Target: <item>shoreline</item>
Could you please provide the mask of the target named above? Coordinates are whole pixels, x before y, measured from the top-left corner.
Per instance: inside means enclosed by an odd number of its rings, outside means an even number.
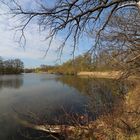
[[[120,77],[123,73],[120,71],[110,71],[106,72],[108,71],[104,72],[99,72],[101,71],[96,72],[92,72],[84,71],[86,72],[82,71],[84,72],[79,72],[78,71],[77,76],[86,76],[94,78],[107,78],[116,79],[120,78]]]
[[[123,76],[123,72],[121,71],[109,71],[101,72],[99,71],[95,72],[81,71],[83,72],[79,72],[78,71],[77,76],[83,77],[98,78],[114,79],[118,79],[122,77]],[[140,79],[140,77],[138,76],[130,76],[126,79]]]

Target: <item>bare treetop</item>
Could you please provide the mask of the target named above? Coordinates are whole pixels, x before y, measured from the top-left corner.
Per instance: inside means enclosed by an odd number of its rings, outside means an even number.
[[[73,51],[72,53],[74,54],[77,45],[82,35],[86,36],[90,35],[94,36],[95,42],[95,47],[99,43],[100,35],[102,31],[106,28],[112,16],[113,15],[119,10],[127,7],[139,9],[139,0],[84,0],[56,0],[54,4],[51,7],[48,1],[48,3],[43,1],[36,1],[36,4],[38,8],[31,8],[33,9],[25,8],[20,2],[20,0],[10,0],[10,2],[5,3],[7,2],[1,1],[8,6],[13,17],[19,17],[21,22],[19,26],[16,26],[16,28],[21,34],[19,38],[19,43],[24,42],[23,46],[24,44],[25,46],[26,38],[24,34],[26,28],[32,21],[35,17],[37,23],[40,27],[40,31],[44,31],[45,30],[49,32],[45,39],[50,41],[48,48],[46,52],[48,51],[54,38],[62,33],[64,34],[65,38],[64,37],[62,43],[59,47],[59,51],[61,56],[63,49],[68,40],[72,41]],[[94,51],[93,50],[94,47],[91,47],[90,51]]]

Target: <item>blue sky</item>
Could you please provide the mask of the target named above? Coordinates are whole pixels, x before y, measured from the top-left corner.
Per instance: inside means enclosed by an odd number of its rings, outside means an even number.
[[[63,52],[63,54],[61,58],[61,62],[59,61],[57,61],[57,53],[56,51],[59,45],[60,43],[61,45],[61,40],[65,34],[65,33],[61,36],[57,37],[54,42],[53,42],[50,50],[45,58],[43,58],[44,55],[48,45],[48,41],[44,41],[45,33],[43,33],[40,35],[38,31],[37,32],[38,27],[35,23],[31,23],[27,29],[25,33],[27,42],[25,48],[25,49],[19,46],[19,45],[16,41],[18,37],[17,38],[17,34],[14,38],[15,31],[10,29],[12,28],[11,27],[16,24],[17,21],[7,17],[8,16],[1,15],[0,18],[0,56],[4,58],[4,59],[17,58],[21,59],[24,63],[25,67],[31,68],[32,67],[36,67],[42,64],[53,65],[59,63],[61,63],[71,58],[72,58],[71,52],[72,50],[71,45],[72,44],[68,43]],[[77,55],[81,54],[86,51],[89,46],[89,40],[88,38],[84,38],[80,40],[79,47],[76,51],[75,54]],[[34,4],[35,5],[33,0],[18,0],[27,8],[34,8]],[[3,6],[0,6],[0,13],[5,13],[7,9]]]

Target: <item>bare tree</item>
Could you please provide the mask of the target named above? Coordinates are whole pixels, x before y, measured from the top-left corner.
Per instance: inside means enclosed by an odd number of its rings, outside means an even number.
[[[119,10],[125,7],[131,7],[129,8],[136,7],[134,8],[139,7],[139,0],[85,0],[57,0],[53,2],[56,3],[52,6],[47,6],[50,4],[49,3],[41,1],[36,1],[36,5],[38,5],[38,8],[32,9],[26,9],[21,3],[20,5],[21,0],[7,0],[10,2],[6,2],[6,0],[1,0],[3,4],[5,4],[8,6],[13,17],[17,17],[20,18],[21,23],[16,28],[21,34],[19,38],[19,43],[24,42],[23,44],[24,46],[26,42],[26,38],[24,32],[29,24],[33,21],[32,20],[36,18],[36,21],[40,28],[40,32],[45,30],[49,31],[48,35],[46,36],[46,40],[49,40],[49,45],[47,51],[48,51],[50,47],[53,40],[62,33],[66,34],[65,35],[63,39],[62,43],[59,47],[59,51],[61,55],[63,51],[63,49],[68,40],[71,40],[73,43],[73,55],[74,53],[77,45],[82,35],[85,35],[94,34],[95,42],[95,46],[99,43],[100,33],[105,29],[113,14]],[[91,50],[95,49],[92,45]]]
[[[21,4],[21,0],[1,0],[1,2],[7,6],[10,10],[9,14],[11,14],[13,18],[17,18],[20,19],[20,24],[15,26],[16,31],[20,31],[19,39],[19,43],[20,43],[24,46],[26,42],[25,32],[30,23],[35,22],[38,24],[40,30],[38,31],[42,32],[46,31],[48,33],[45,37],[46,40],[49,40],[49,44],[46,50],[46,55],[50,48],[52,43],[56,37],[63,34],[63,38],[62,43],[57,47],[59,56],[61,56],[66,43],[71,42],[73,47],[72,51],[73,57],[76,48],[80,40],[85,37],[89,37],[93,38],[93,44],[87,52],[92,53],[94,52],[94,55],[99,55],[98,51],[102,49],[108,51],[105,46],[107,46],[105,39],[112,43],[110,46],[115,46],[114,48],[118,50],[124,54],[120,58],[125,61],[121,61],[118,63],[124,67],[124,62],[127,66],[127,70],[129,69],[128,67],[132,67],[133,63],[138,63],[139,57],[139,34],[138,32],[140,28],[139,20],[140,14],[140,0],[57,0],[53,1],[53,5],[50,6],[50,3],[46,1],[36,1],[36,6],[31,9],[27,8]],[[111,37],[108,36],[103,39],[102,35],[106,36],[106,30],[111,31]],[[139,69],[139,64],[135,67],[132,69]],[[112,57],[116,62],[116,58],[112,56]],[[131,15],[135,10],[135,14]],[[127,60],[122,58],[126,58],[127,55]],[[137,48],[137,52],[134,51]],[[122,14],[121,12],[126,12]],[[133,54],[132,55],[132,50],[133,50]]]
[[[107,48],[106,51],[115,53],[114,54],[112,57],[113,57],[121,68],[127,73],[124,74],[138,74],[140,71],[140,13],[136,9],[132,9],[128,12],[129,11],[121,11],[121,15],[120,13],[114,15],[108,25],[108,30],[103,32],[102,36],[102,40],[101,38],[103,44],[106,44]]]

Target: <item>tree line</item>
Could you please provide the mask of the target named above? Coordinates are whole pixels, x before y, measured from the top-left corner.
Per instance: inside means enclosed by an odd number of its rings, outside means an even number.
[[[87,53],[80,55],[76,57],[74,58],[76,59],[71,59],[67,61],[60,65],[51,66],[47,65],[42,65],[38,68],[35,69],[35,72],[45,72],[52,73],[65,74],[72,75],[82,71],[108,71],[117,70],[121,70],[121,66],[118,66],[117,61],[115,61],[120,59],[121,58],[116,58],[116,60],[112,59],[111,58],[118,52],[114,52],[116,51],[110,53],[105,51],[99,51],[101,52],[96,55],[95,55]]]
[[[23,62],[19,59],[13,59],[3,60],[2,56],[1,58],[0,56],[0,74],[19,74],[23,72],[24,70],[24,66]]]
[[[12,18],[20,20],[15,26],[15,31],[20,32],[17,39],[21,46],[26,46],[26,32],[32,23],[36,23],[39,27],[39,33],[49,32],[44,38],[49,42],[48,48],[46,50],[46,55],[52,45],[52,42],[55,41],[55,37],[63,36],[60,45],[56,49],[58,52],[58,56],[62,57],[61,56],[65,47],[71,42],[72,48],[71,52],[74,57],[75,51],[78,46],[79,48],[79,42],[83,39],[89,38],[93,39],[93,43],[88,47],[91,49],[87,49],[87,52],[94,54],[94,58],[99,57],[99,54],[105,51],[109,54],[113,55],[108,59],[112,59],[116,62],[115,66],[121,67],[121,70],[125,72],[126,76],[137,74],[140,72],[140,33],[140,1],[138,0],[85,0],[72,0],[68,1],[62,0],[57,0],[51,5],[49,1],[45,1],[35,2],[35,6],[31,8],[32,7],[25,8],[24,4],[19,1],[15,0],[0,0],[1,3],[7,7]],[[63,65],[64,66],[74,62],[69,62]],[[95,58],[95,64],[99,65]],[[68,71],[72,71],[73,68],[69,68]],[[62,71],[60,67],[59,66],[59,70]],[[115,51],[114,55],[111,54]],[[88,41],[92,42],[92,40]]]

